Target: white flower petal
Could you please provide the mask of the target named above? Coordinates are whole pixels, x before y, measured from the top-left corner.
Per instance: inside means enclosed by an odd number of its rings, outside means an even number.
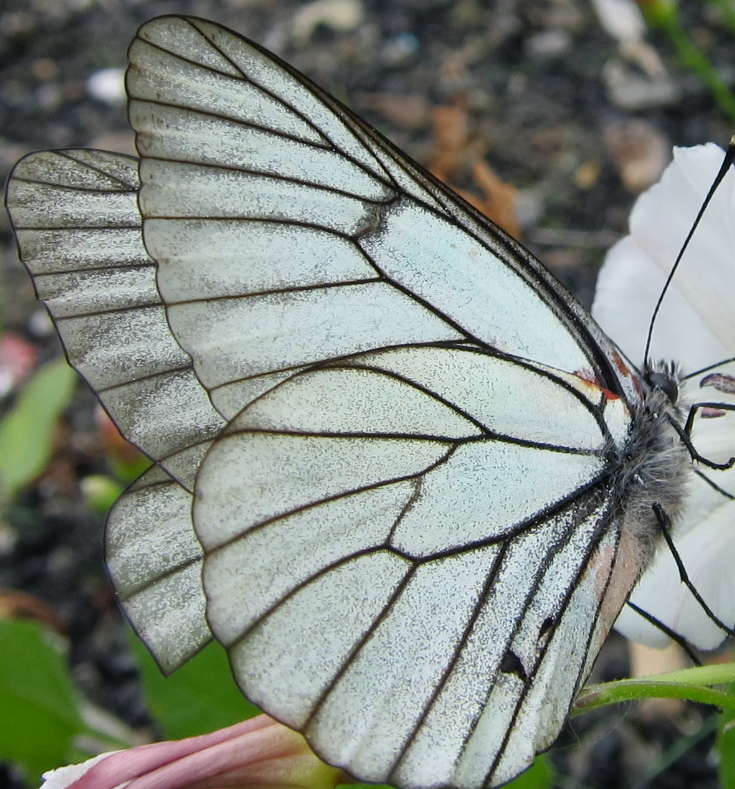
[[[114,753],[118,753],[120,751],[114,751],[100,754],[81,763],[68,765],[52,770],[43,773],[43,783],[40,789],[65,789],[80,778],[86,773],[97,763]]]
[[[713,143],[688,149],[674,149],[674,159],[659,182],[638,199],[630,219],[630,234],[611,249],[599,277],[592,314],[635,364],[642,364],[648,325],[657,300],[681,246],[723,161],[723,151]],[[654,331],[651,360],[670,359],[678,362],[686,373],[735,355],[735,174],[730,169],[715,193],[689,245],[663,303]],[[699,468],[721,491],[693,472],[682,516],[674,523],[674,541],[692,583],[718,616],[729,625],[735,622],[735,596],[732,592],[732,568],[735,564],[735,469],[726,472]],[[670,551],[663,545],[631,596],[633,602],[700,648],[715,648],[725,635],[706,615],[682,582]],[[735,413],[712,418],[697,418],[691,438],[700,455],[720,463],[735,455]],[[615,627],[630,638],[654,646],[665,646],[670,639],[633,611],[625,607]],[[702,387],[703,374],[688,380],[682,388],[682,402],[735,402],[735,398],[706,383]],[[717,370],[734,376],[735,363]]]
[[[640,364],[643,356],[650,318],[665,281],[666,274],[641,247],[636,237],[628,236],[616,244],[610,251],[598,278],[593,314],[602,327],[634,363]],[[722,353],[712,359],[706,350],[715,346],[720,349],[719,341],[687,301],[679,288],[675,287],[667,293],[666,306],[659,314],[655,336],[657,340],[653,347],[653,358],[704,359],[700,367],[723,357]],[[675,354],[668,352],[668,347],[675,347],[679,352]]]
[[[723,159],[723,150],[713,144],[688,149],[674,148],[674,160],[664,173],[660,181],[637,200],[630,221],[631,235],[614,247],[601,271],[593,312],[602,326],[636,363],[641,363],[648,322],[660,290]],[[654,335],[652,358],[674,358],[688,369],[695,369],[724,358],[732,349],[735,332],[735,222],[735,174],[730,170],[716,192],[687,250],[659,314]]]
[[[735,554],[735,502],[729,501],[721,505],[686,534],[676,539],[677,548],[691,581],[702,597],[721,619],[732,624],[735,619],[735,596],[732,591],[733,558]],[[725,634],[705,615],[697,602],[680,581],[677,568],[668,549],[663,545],[638,585],[632,598],[636,605],[655,616],[694,645],[703,649],[714,649],[722,642]],[[661,631],[649,623],[627,606],[621,613],[616,624],[617,629],[633,640],[657,647],[666,646],[669,640]]]

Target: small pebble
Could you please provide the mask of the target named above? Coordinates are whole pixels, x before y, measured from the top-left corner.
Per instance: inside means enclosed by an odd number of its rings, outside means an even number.
[[[303,43],[308,41],[314,31],[318,26],[322,25],[338,32],[349,32],[359,26],[363,19],[363,8],[360,0],[317,0],[301,7],[294,16],[292,23],[293,34],[295,39]]]
[[[652,124],[639,119],[633,119],[609,124],[604,133],[604,141],[615,164],[622,183],[629,192],[637,195],[657,181],[671,157],[671,146],[666,137]]]
[[[559,29],[545,31],[529,37],[526,41],[525,49],[528,56],[534,58],[541,58],[556,57],[564,54],[569,51],[571,44],[571,39],[569,35],[566,31]]]
[[[620,108],[628,110],[639,110],[676,104],[681,98],[679,89],[673,80],[664,75],[659,77],[649,77],[641,76],[639,72],[614,59],[605,65],[602,74],[610,102]]]
[[[57,76],[59,71],[58,64],[53,60],[49,58],[39,58],[31,63],[31,72],[36,78],[42,81],[47,81],[53,79]]]
[[[402,33],[386,41],[382,49],[382,60],[385,65],[389,67],[394,67],[400,65],[410,59],[419,50],[419,40],[413,33]]]
[[[123,104],[126,99],[126,95],[124,81],[124,69],[120,68],[106,68],[96,72],[89,77],[86,83],[86,88],[89,95],[94,98],[111,105]]]

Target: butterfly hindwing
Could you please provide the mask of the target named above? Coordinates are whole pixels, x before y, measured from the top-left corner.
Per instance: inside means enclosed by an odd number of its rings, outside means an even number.
[[[62,339],[69,362],[86,378],[126,437],[183,483],[191,489],[202,442],[215,435],[224,425],[192,371],[191,359],[171,335],[156,284],[156,266],[143,247],[137,196],[139,184],[136,159],[118,154],[73,149],[33,153],[16,164],[8,183],[6,203],[12,219],[21,258],[31,274],[39,299],[44,301]]]
[[[201,585],[201,550],[193,531],[190,509],[195,470],[209,440],[224,424],[193,373],[190,359],[171,336],[155,281],[156,266],[144,249],[137,202],[138,178],[137,161],[131,157],[99,151],[73,149],[30,154],[15,167],[8,184],[6,203],[13,221],[20,257],[32,275],[38,297],[45,303],[61,337],[70,363],[86,378],[124,435],[161,466],[145,473],[118,501],[109,516],[106,533],[106,552],[109,571],[128,616],[164,669],[172,671],[211,638],[204,616],[204,597]]]
[[[120,602],[137,633],[144,641],[165,673],[170,673],[198,652],[212,638],[205,616],[206,602],[201,580],[203,553],[193,529],[191,514],[192,494],[160,467],[155,466],[146,472],[117,500],[108,517],[105,538],[105,560]]]
[[[193,517],[206,552],[204,575],[210,627],[229,651],[235,675],[247,696],[287,723],[304,731],[320,754],[364,779],[410,786],[478,786],[506,781],[553,741],[589,662],[588,649],[611,624],[609,611],[602,625],[599,614],[617,551],[618,531],[609,507],[609,487],[602,453],[606,440],[597,426],[597,445],[572,447],[540,442],[563,433],[563,415],[577,421],[581,437],[590,406],[581,394],[570,394],[566,409],[539,426],[534,447],[511,437],[524,424],[522,403],[513,414],[505,398],[466,396],[461,410],[455,401],[473,369],[475,382],[497,380],[504,365],[513,364],[469,349],[421,347],[365,355],[295,375],[246,407],[212,445],[198,476]],[[493,422],[509,431],[502,437],[487,428]],[[433,374],[433,390],[426,389],[420,376]],[[528,370],[527,386],[539,374]]]

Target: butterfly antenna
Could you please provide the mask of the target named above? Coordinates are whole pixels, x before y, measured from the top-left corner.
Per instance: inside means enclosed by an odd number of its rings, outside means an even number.
[[[665,296],[685,251],[712,197],[728,170],[735,160],[735,134],[731,138],[721,166],[704,200],[670,271],[654,308],[649,326],[644,355],[644,369],[649,368],[649,355],[653,331],[655,322]]]

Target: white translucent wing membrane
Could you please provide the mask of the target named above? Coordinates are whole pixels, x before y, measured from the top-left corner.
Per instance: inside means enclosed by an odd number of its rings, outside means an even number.
[[[158,265],[156,281],[136,235],[134,268],[145,271],[144,297],[108,294],[117,267],[117,204],[125,205],[130,234],[139,234],[135,176],[83,189],[70,177],[54,188],[55,158],[81,162],[76,152],[32,156],[33,178],[18,166],[8,192],[22,254],[35,277],[42,273],[27,227],[54,227],[104,279],[89,291],[86,270],[74,287],[52,277],[65,302],[83,301],[83,327],[72,336],[50,302],[65,344],[80,343],[69,357],[97,389],[123,431],[160,464],[127,493],[111,515],[107,547],[113,576],[129,613],[165,668],[178,666],[208,639],[198,575],[202,564],[207,624],[229,651],[235,675],[246,693],[272,715],[304,731],[320,754],[362,779],[413,786],[493,787],[512,778],[555,739],[573,699],[637,574],[636,556],[621,531],[610,450],[626,441],[635,392],[632,373],[597,327],[533,258],[318,88],[243,38],[203,20],[168,17],[144,25],[130,48],[130,115],[141,156],[139,200],[145,248]],[[48,199],[32,221],[25,221],[27,206],[51,188],[65,189],[80,212]],[[106,161],[130,161],[93,151],[89,168],[106,179]],[[90,223],[101,229],[100,248],[82,243]],[[149,337],[146,353],[131,353],[129,337]]]
[[[207,555],[203,577],[208,599],[208,620],[216,637],[228,648],[237,678],[249,698],[303,732],[324,757],[367,780],[410,786],[477,786],[506,782],[555,739],[574,695],[612,621],[610,610],[599,616],[620,534],[609,503],[609,482],[601,452],[604,440],[593,406],[563,380],[472,350],[422,346],[368,354],[293,376],[245,408],[217,440],[205,459],[197,480],[194,520]],[[518,439],[530,410],[523,393],[543,397],[546,390],[555,406],[543,425],[533,405],[529,440]],[[515,402],[497,385],[506,367],[520,388]],[[563,437],[565,418],[570,418],[586,446],[570,447]]]
[[[71,364],[86,378],[123,433],[161,466],[146,473],[117,503],[107,523],[107,556],[110,573],[134,626],[144,637],[164,669],[171,670],[196,652],[210,637],[204,617],[204,597],[201,585],[201,549],[194,535],[190,512],[195,470],[209,439],[225,425],[192,372],[191,360],[171,336],[155,282],[156,266],[144,251],[137,200],[138,178],[136,159],[102,151],[66,150],[31,154],[16,165],[8,185],[6,203],[12,219],[21,258],[32,275],[38,297],[44,301],[55,322]]]
[[[594,328],[568,308],[564,295],[503,236],[478,219],[315,88],[236,35],[200,20],[165,19],[146,24],[131,47],[127,85],[141,163],[141,207],[146,247],[160,265],[158,282],[171,327],[219,411],[232,421],[210,450],[197,477],[193,522],[206,553],[203,577],[212,632],[230,651],[234,671],[246,694],[274,715],[304,731],[321,754],[362,778],[411,786],[497,784],[510,778],[553,741],[585,672],[619,535],[607,503],[609,482],[604,451],[610,440],[600,390],[562,372],[588,371],[616,392],[625,391],[594,338]],[[620,442],[628,427],[618,400],[615,439]],[[535,366],[504,358],[505,353],[537,362]]]
[[[140,477],[118,500],[108,516],[105,544],[106,562],[120,600],[131,623],[149,648],[163,671],[169,673],[189,659],[212,639],[205,615],[206,604],[201,579],[203,554],[193,529],[191,516],[192,494],[161,468],[155,466]]]

